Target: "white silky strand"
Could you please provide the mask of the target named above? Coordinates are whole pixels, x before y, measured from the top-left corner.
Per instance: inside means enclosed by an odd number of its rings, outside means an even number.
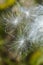
[[[7,27],[10,29],[7,31],[5,31],[13,37],[14,36],[15,37],[7,46],[9,45],[11,47],[7,49],[10,51],[12,51],[12,50],[18,54],[20,53],[21,56],[23,54],[21,53],[26,53],[27,56],[28,52],[30,53],[29,50],[33,51],[34,50],[33,45],[33,44],[36,45],[36,49],[37,48],[39,44],[40,46],[43,45],[43,6],[40,5],[38,6],[27,9],[22,7],[20,8],[19,9],[20,13],[21,14],[16,17],[12,16],[8,19],[6,17],[3,19],[9,22],[7,23],[12,25],[6,26]],[[13,32],[12,30],[13,28]],[[13,15],[13,12],[12,13]],[[15,34],[14,35],[14,33],[15,33]],[[10,43],[11,43],[11,44],[10,45]]]

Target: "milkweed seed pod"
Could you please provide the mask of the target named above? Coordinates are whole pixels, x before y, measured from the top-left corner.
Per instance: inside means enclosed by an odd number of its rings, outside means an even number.
[[[9,23],[6,25],[6,33],[8,33],[8,36],[6,37],[6,41],[10,41],[9,42],[6,42],[5,46],[9,52],[10,55],[11,53],[10,59],[12,56],[12,58],[17,60],[17,61],[25,59],[26,56],[37,49],[41,46],[43,45],[43,13],[42,15],[43,11],[43,6],[40,5],[40,6],[33,7],[28,9],[21,7],[20,9],[20,13],[21,11],[20,15],[19,15],[15,17],[11,15],[13,15],[13,11],[11,14],[10,18],[7,17],[7,19],[5,15],[5,18],[2,20],[5,20],[5,22]],[[9,39],[10,36],[10,40]],[[8,13],[8,15],[9,15],[9,14]],[[7,22],[7,21],[8,21],[9,22]],[[40,23],[40,21],[41,21],[41,22]]]
[[[36,65],[40,64],[38,65],[43,64],[41,61],[42,60],[43,62],[43,50],[42,52],[43,48],[43,6],[42,5],[34,6],[33,6],[29,8],[24,7],[20,6],[17,2],[17,6],[13,6],[16,8],[17,7],[16,11],[15,9],[12,8],[14,7],[10,8],[9,8],[5,10],[1,11],[1,16],[0,16],[2,20],[3,24],[4,22],[5,28],[4,26],[5,29],[4,30],[6,34],[5,39],[4,37],[5,40],[4,45],[1,47],[4,47],[3,50],[1,48],[0,50],[3,51],[5,49],[5,51],[3,52],[7,53],[8,54],[7,59],[6,61],[4,58],[5,63],[6,62],[4,65],[7,65],[6,63],[9,63],[8,65],[11,65],[12,65],[12,62],[10,64],[10,59],[11,60],[15,61],[14,62],[14,64],[13,65],[17,65],[16,63],[18,63],[18,65],[25,65],[29,64],[27,65]],[[0,60],[0,62],[3,61],[3,60]],[[6,58],[6,54],[5,55]]]

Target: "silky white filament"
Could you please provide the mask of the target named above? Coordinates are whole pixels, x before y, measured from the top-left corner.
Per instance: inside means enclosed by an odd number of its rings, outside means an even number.
[[[29,31],[28,31],[28,35],[27,35],[28,36],[28,40],[30,40],[32,43],[34,43],[34,44],[36,43],[41,45],[42,44],[43,45],[43,12],[42,12],[43,11],[43,7],[42,6],[38,7],[38,9],[33,10],[33,12],[36,11],[36,13],[31,14],[32,15],[34,14],[38,16],[35,16],[35,18],[33,19],[33,22],[31,23]],[[34,17],[34,16],[31,16]],[[29,36],[28,36],[29,35]]]
[[[16,26],[20,23],[22,18],[21,17],[17,17],[14,19],[12,19],[11,23]]]
[[[31,12],[27,9],[23,7],[20,7],[20,11],[24,14],[25,14],[26,17],[29,17],[29,12]]]
[[[27,55],[28,50],[29,50],[33,51],[33,47],[32,44],[37,46],[38,48],[38,45],[43,45],[43,6],[39,5],[41,6],[37,6],[32,8],[27,9],[25,8],[20,8],[20,13],[21,11],[20,16],[14,17],[15,16],[11,17],[9,18],[11,19],[6,19],[10,22],[11,26],[7,26],[9,29],[8,33],[9,33],[13,36],[15,36],[15,37],[10,43],[12,44],[7,44],[11,47],[7,49],[10,50],[8,51],[13,50],[15,52],[20,53],[18,52],[25,53],[25,51]],[[11,33],[9,32],[12,32],[12,28],[13,29],[13,33]],[[21,14],[22,12],[22,16]],[[13,13],[12,12],[12,14],[13,14]],[[15,34],[14,35],[14,33],[15,33]]]
[[[22,40],[18,41],[19,43],[18,48],[19,48],[24,45],[23,42],[24,44],[24,39],[20,39]]]

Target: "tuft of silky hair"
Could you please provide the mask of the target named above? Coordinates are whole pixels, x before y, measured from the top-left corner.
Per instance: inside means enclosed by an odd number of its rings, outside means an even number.
[[[32,7],[28,9],[23,7],[20,7],[18,8],[18,12],[20,12],[20,14],[16,16],[16,13],[14,17],[14,12],[13,14],[12,9],[10,13],[9,10],[6,16],[5,15],[3,16],[2,17],[5,22],[6,26],[5,29],[6,35],[7,33],[5,41],[5,46],[7,49],[10,55],[10,53],[12,53],[11,57],[18,60],[20,59],[21,60],[25,58],[28,54],[32,52],[39,47],[43,45],[43,6],[41,5],[33,7]],[[24,58],[23,56],[24,54]]]

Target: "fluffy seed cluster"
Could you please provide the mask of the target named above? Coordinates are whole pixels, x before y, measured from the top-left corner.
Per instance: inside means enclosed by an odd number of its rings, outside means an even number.
[[[21,7],[18,8],[20,9],[18,9],[20,13],[18,16],[15,16],[13,12],[12,11],[7,13],[7,16],[2,16],[4,21],[5,21],[6,26],[5,29],[5,30],[7,34],[5,41],[5,46],[9,49],[7,50],[13,53],[15,52],[15,55],[13,56],[17,57],[17,55],[18,55],[22,56],[20,55],[25,54],[26,57],[29,52],[30,54],[30,50],[33,51],[35,47],[36,49],[40,44],[42,47],[43,43],[43,6],[39,5],[39,6],[29,8],[29,9]],[[33,46],[34,44],[34,48]]]

